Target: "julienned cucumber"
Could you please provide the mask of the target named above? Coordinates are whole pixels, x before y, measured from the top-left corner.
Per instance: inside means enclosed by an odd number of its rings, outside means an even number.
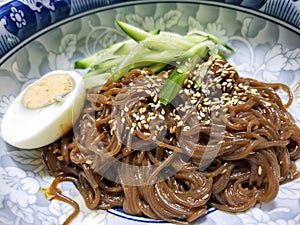
[[[93,82],[96,86],[100,82],[95,82],[99,78],[102,84],[103,79],[115,78],[113,80],[118,80],[124,76],[127,72],[134,68],[139,68],[148,67],[153,68],[157,73],[167,64],[174,61],[181,62],[169,77],[165,83],[161,91],[160,96],[161,103],[165,105],[169,103],[176,95],[183,85],[184,81],[189,73],[201,59],[218,55],[223,57],[234,52],[233,49],[220,39],[214,36],[201,31],[195,30],[183,35],[169,32],[157,31],[147,31],[121,21],[115,21],[118,25],[130,38],[130,39],[114,44],[105,49],[101,50],[93,55],[75,62],[74,69],[88,69],[88,72],[83,76],[89,88],[93,86]],[[187,61],[192,63],[186,64]]]

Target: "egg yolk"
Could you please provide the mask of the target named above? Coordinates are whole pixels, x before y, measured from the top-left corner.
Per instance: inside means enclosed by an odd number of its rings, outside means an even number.
[[[22,103],[25,108],[32,109],[38,109],[61,101],[61,98],[66,95],[73,90],[74,86],[73,80],[69,75],[63,74],[57,74],[55,75],[47,76],[35,84],[29,87],[23,97]]]

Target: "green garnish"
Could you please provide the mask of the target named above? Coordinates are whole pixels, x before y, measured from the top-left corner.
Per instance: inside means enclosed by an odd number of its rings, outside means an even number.
[[[179,65],[174,69],[172,73],[166,81],[160,93],[160,102],[165,105],[171,102],[178,92],[184,86],[184,81],[188,78],[189,74],[195,67],[197,63],[204,59],[220,56],[223,58],[226,56],[226,52],[231,54],[235,51],[224,42],[218,38],[214,36],[201,31],[192,31],[183,36],[175,33],[159,31],[146,31],[121,21],[115,21],[119,26],[131,39],[112,45],[105,49],[101,50],[92,56],[76,61],[74,67],[76,69],[88,69],[88,72],[83,76],[88,87],[94,86],[103,83],[103,79],[108,79],[112,77],[117,81],[132,69],[148,67],[157,72],[161,70],[168,64],[172,62],[179,62]],[[198,85],[201,80],[197,79]],[[97,83],[97,76],[99,80]]]

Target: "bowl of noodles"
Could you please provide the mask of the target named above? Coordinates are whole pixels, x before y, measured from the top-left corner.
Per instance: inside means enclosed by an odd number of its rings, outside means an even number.
[[[7,1],[0,8],[0,88],[0,224],[127,224],[136,225],[145,223],[214,225],[219,224],[300,224],[300,42],[300,7],[298,1],[242,1],[238,4],[227,1],[66,1],[24,1]]]

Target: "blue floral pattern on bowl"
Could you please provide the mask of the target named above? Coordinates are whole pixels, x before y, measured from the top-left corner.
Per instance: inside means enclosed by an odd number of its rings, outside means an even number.
[[[95,8],[113,4],[120,2],[131,2],[127,0],[123,1],[119,0],[89,0],[85,1],[81,0],[12,0],[0,7],[0,57],[1,57],[18,44],[38,31],[66,18],[89,10]],[[300,28],[300,5],[299,0],[219,0],[215,2],[222,2],[226,4],[231,4],[264,12],[270,15],[281,19],[291,24],[296,27]]]
[[[70,69],[75,60],[93,53],[99,49],[125,38],[113,21],[120,19],[146,29],[159,29],[184,33],[192,29],[197,28],[221,37],[239,51],[230,60],[241,74],[268,82],[282,82],[288,85],[294,90],[300,81],[300,64],[299,25],[297,21],[300,1],[284,0],[231,0],[205,1],[190,0],[189,3],[177,1],[177,4],[157,3],[151,2],[146,10],[143,3],[133,5],[128,1],[121,3],[117,0],[98,1],[68,0],[14,0],[0,7],[0,122],[9,105],[23,88],[37,79],[41,74],[56,69]],[[0,224],[13,225],[53,225],[62,224],[67,215],[71,213],[72,208],[62,202],[46,200],[41,192],[40,187],[46,188],[53,179],[44,171],[39,150],[19,150],[5,144],[0,136]],[[300,225],[300,179],[281,186],[276,200],[266,204],[259,204],[248,212],[234,215],[211,209],[208,215],[198,220],[195,224],[208,225],[251,225],[262,224],[279,225],[283,224]],[[73,197],[81,206],[81,211],[73,224],[93,224],[110,225],[118,223],[137,225],[163,222],[127,215],[122,210],[116,209],[106,211],[91,211],[85,208],[83,200],[72,184],[63,183],[62,190],[68,195]],[[300,125],[300,90],[297,90],[293,104],[289,109]],[[281,8],[293,13],[294,17],[274,10],[282,1]],[[296,164],[300,169],[300,160]],[[266,17],[262,12],[269,12]],[[207,11],[213,15],[207,16]],[[226,23],[227,18],[231,23]]]

